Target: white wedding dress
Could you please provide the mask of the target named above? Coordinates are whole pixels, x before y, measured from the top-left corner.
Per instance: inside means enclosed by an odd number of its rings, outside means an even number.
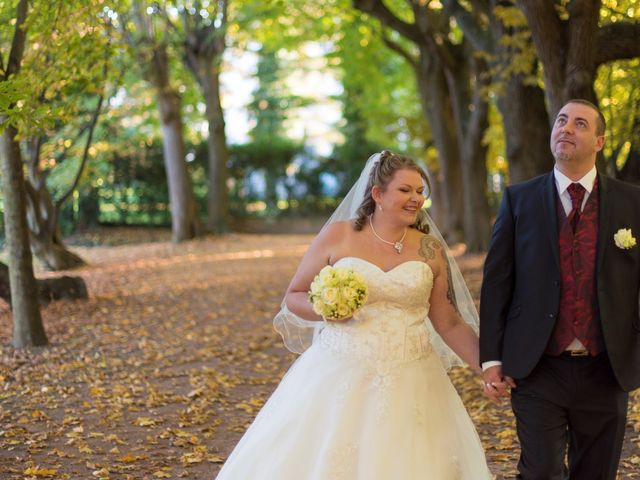
[[[368,261],[355,257],[344,257],[335,264],[355,269],[366,278],[369,289],[368,303],[347,323],[331,323],[323,329],[311,347],[297,359],[229,457],[216,480],[484,480],[493,478],[488,469],[480,441],[471,420],[431,344],[425,320],[429,308],[428,299],[433,283],[433,275],[429,265],[419,261],[407,261],[386,272]]]

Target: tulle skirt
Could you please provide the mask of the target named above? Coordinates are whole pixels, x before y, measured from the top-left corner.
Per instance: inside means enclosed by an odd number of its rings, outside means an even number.
[[[484,452],[473,424],[436,354],[408,362],[381,363],[335,355],[329,350],[316,343],[297,359],[229,457],[216,480],[483,480],[493,478],[487,467]]]

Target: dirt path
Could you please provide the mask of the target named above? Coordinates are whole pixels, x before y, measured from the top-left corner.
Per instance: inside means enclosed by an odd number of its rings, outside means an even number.
[[[11,331],[9,311],[0,306],[0,479],[50,478],[61,479],[212,479],[232,448],[295,357],[285,351],[270,323],[290,279],[311,237],[305,236],[230,235],[225,237],[211,237],[175,247],[166,242],[76,249],[92,264],[74,273],[85,277],[92,298],[84,302],[57,302],[42,310],[51,346],[34,352],[16,352],[7,346]],[[491,406],[481,396],[475,380],[467,369],[458,369],[451,375],[480,432],[493,472],[507,478],[513,475],[517,445],[508,406]],[[640,395],[634,395],[622,464],[622,479],[640,478],[640,436],[632,428],[640,429]],[[465,257],[460,261],[473,292],[478,292],[482,257]]]

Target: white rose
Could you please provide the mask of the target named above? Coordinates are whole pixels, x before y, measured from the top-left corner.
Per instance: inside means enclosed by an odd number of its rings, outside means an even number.
[[[321,297],[323,302],[327,304],[332,305],[337,301],[338,295],[338,290],[335,288],[325,288],[322,292]]]
[[[354,299],[356,296],[356,290],[351,287],[347,286],[342,289],[342,294],[345,299],[350,300]]]
[[[321,292],[322,287],[318,281],[314,280],[310,286],[310,293],[315,296],[319,295]]]
[[[313,305],[313,309],[315,313],[322,316],[324,313],[324,304],[319,298],[314,300]]]
[[[344,303],[339,305],[337,310],[338,318],[340,318],[345,317],[351,313],[352,313],[348,306],[348,305],[344,304]]]
[[[324,283],[326,281],[333,275],[333,269],[330,265],[326,265],[328,266],[323,267],[318,274],[317,277],[320,281]]]

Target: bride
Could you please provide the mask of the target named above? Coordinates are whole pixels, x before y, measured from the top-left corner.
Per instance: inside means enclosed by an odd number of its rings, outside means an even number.
[[[301,353],[227,460],[216,480],[475,480],[492,478],[475,428],[445,371],[462,360],[480,373],[477,331],[477,314],[465,284],[442,239],[422,208],[429,183],[426,173],[409,158],[385,151],[370,157],[358,181],[309,248],[289,286],[283,306],[273,322],[290,350]],[[350,318],[327,322],[313,311],[307,293],[316,274],[327,265],[350,267],[366,279],[369,294],[366,304]]]

